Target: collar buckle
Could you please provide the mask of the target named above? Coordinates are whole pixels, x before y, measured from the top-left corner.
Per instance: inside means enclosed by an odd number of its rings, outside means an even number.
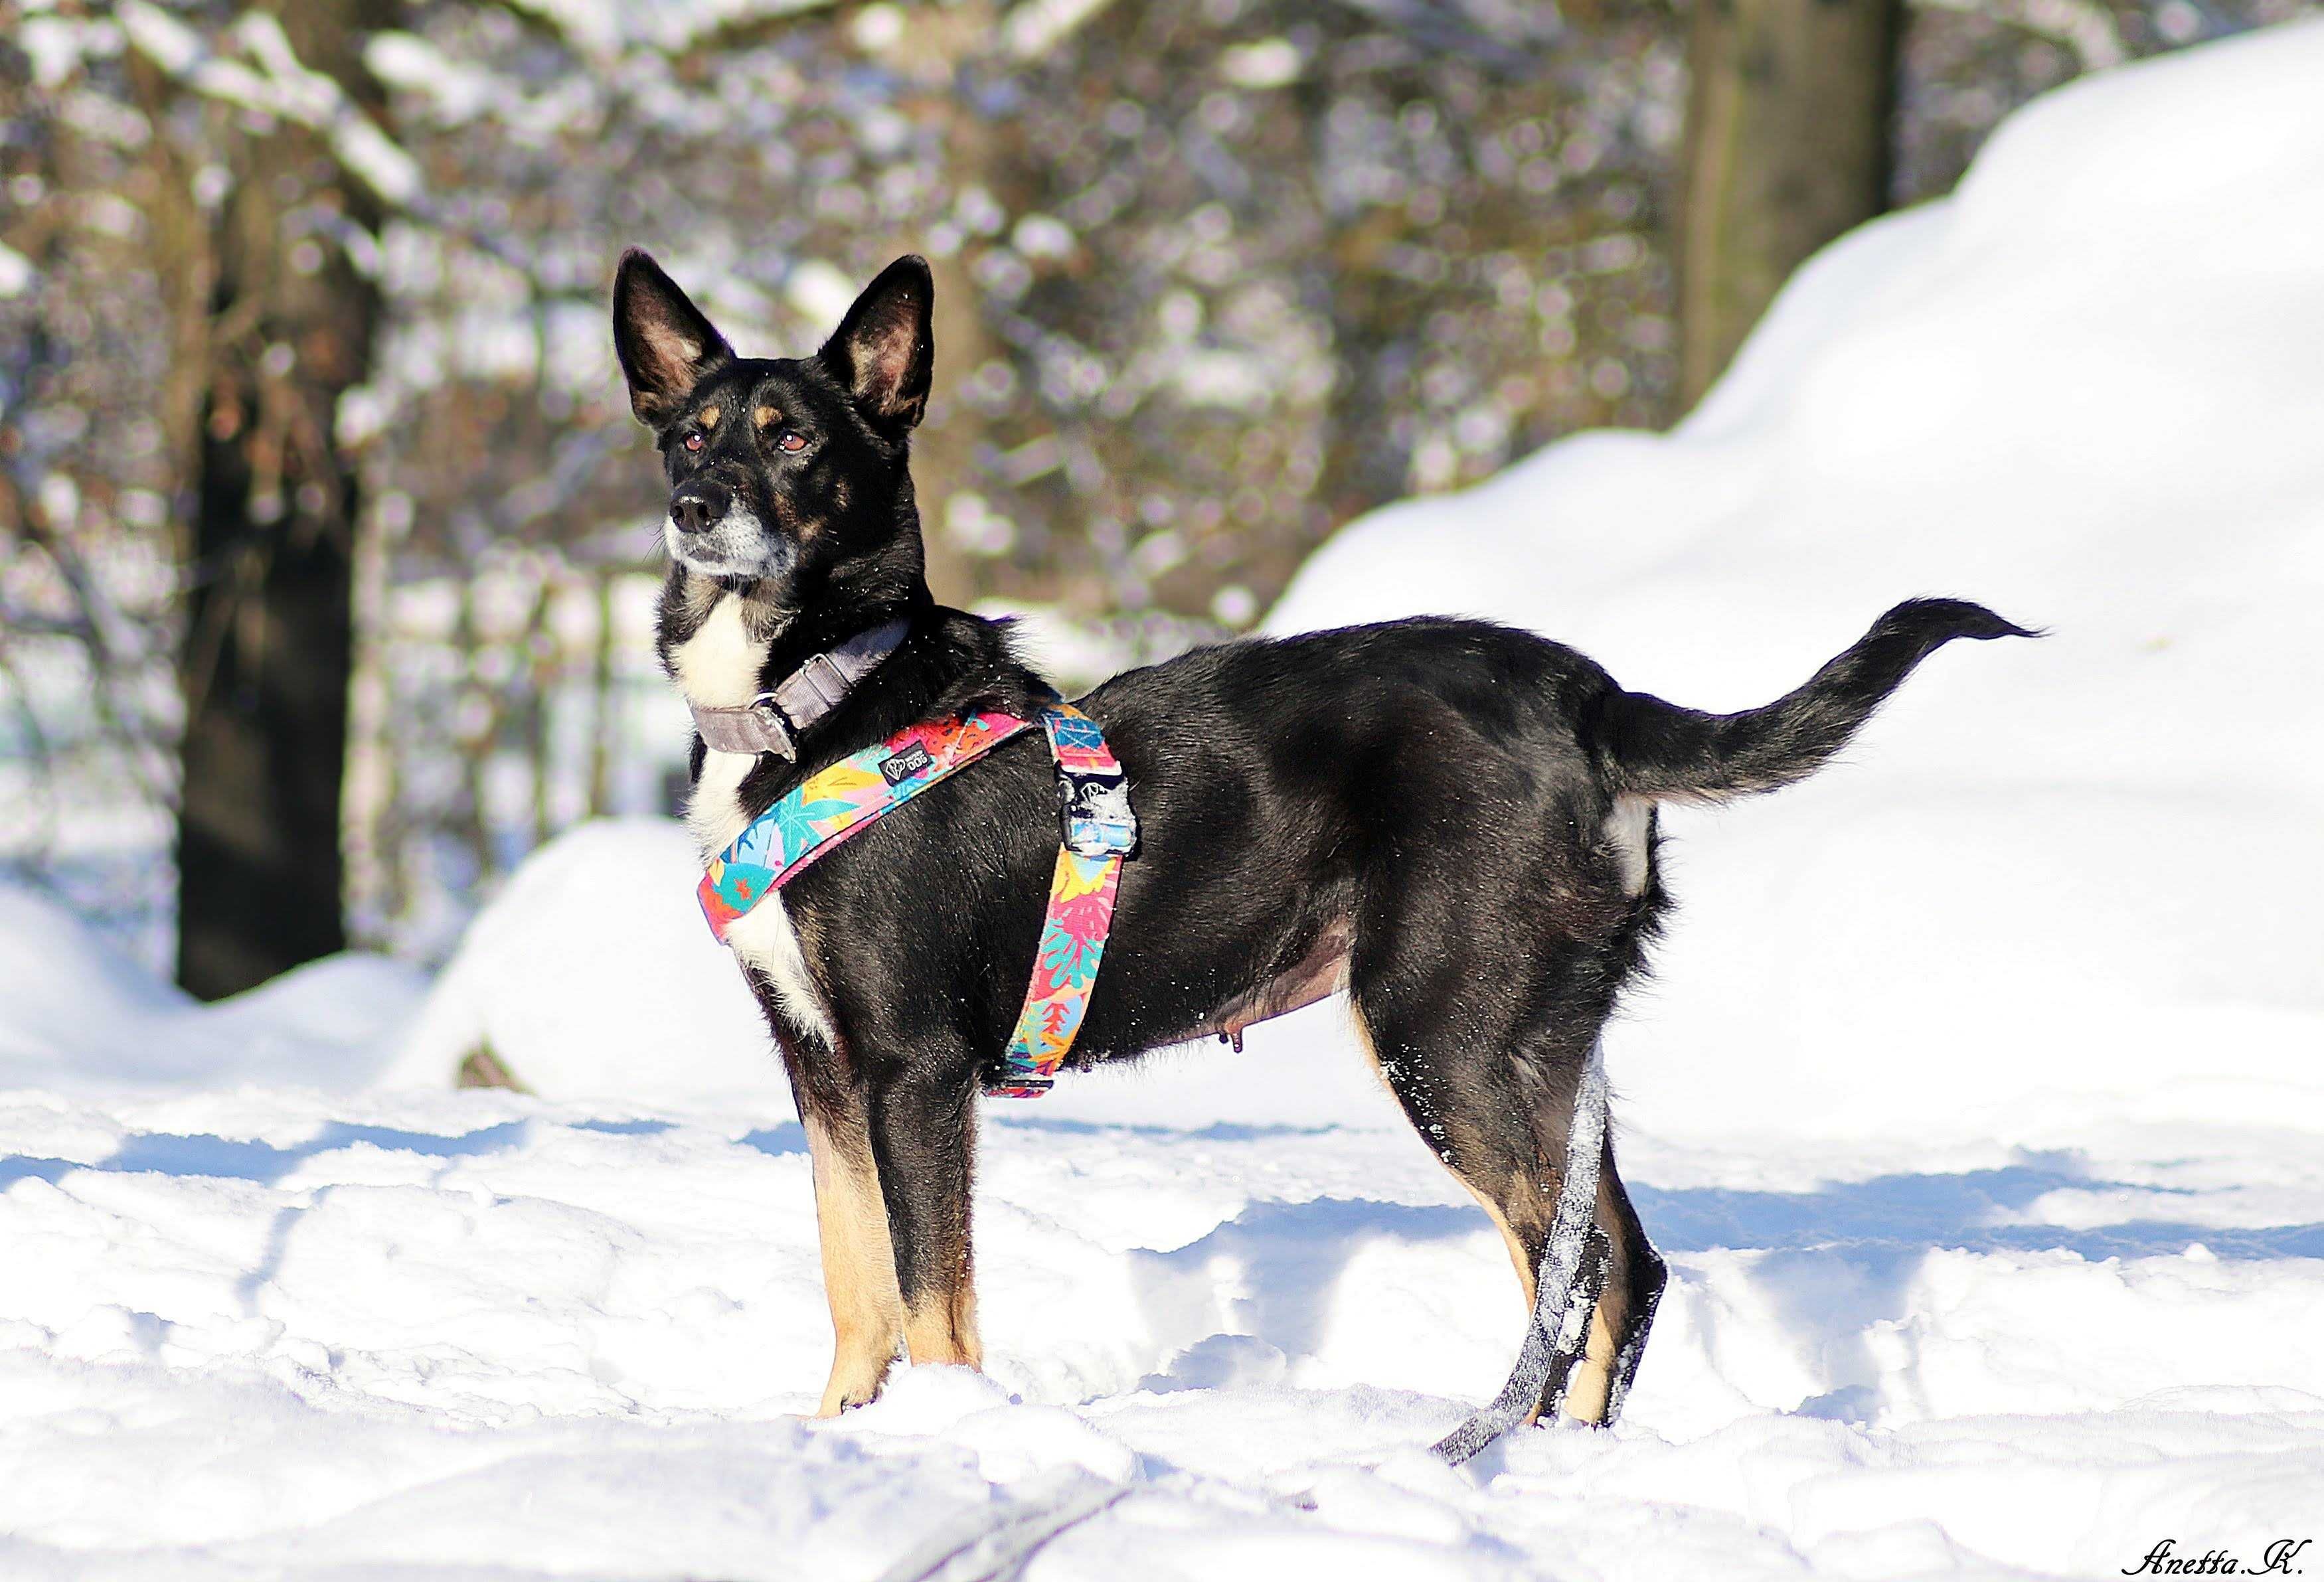
[[[765,692],[755,696],[743,711],[762,732],[764,744],[758,750],[772,752],[787,760],[795,760],[797,754],[796,730],[776,693]]]
[[[692,707],[697,733],[712,750],[776,755],[791,762],[798,759],[798,737],[828,715],[846,699],[853,686],[898,648],[908,633],[909,617],[899,616],[874,629],[858,634],[832,650],[813,655],[773,689],[761,693],[742,706]]]

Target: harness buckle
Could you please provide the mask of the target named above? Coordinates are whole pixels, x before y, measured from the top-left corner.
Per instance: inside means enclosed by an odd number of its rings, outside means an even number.
[[[1139,824],[1131,808],[1125,773],[1118,768],[1107,772],[1059,767],[1057,778],[1062,844],[1077,857],[1091,858],[1130,854],[1139,843]]]
[[[761,750],[770,751],[788,760],[795,759],[798,753],[794,730],[775,693],[768,692],[756,695],[746,706],[747,713],[764,730],[766,744]]]

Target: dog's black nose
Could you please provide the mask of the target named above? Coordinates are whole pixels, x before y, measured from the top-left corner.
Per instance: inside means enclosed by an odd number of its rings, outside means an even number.
[[[706,530],[724,519],[732,504],[731,491],[715,482],[704,481],[690,483],[672,498],[670,515],[681,532],[696,533]]]

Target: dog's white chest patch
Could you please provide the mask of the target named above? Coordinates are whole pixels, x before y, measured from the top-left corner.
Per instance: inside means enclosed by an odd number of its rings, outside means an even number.
[[[691,702],[705,707],[737,707],[747,704],[758,694],[760,670],[767,651],[767,642],[752,636],[745,621],[742,601],[730,593],[720,596],[700,626],[672,652],[673,667],[682,691]]]
[[[706,863],[733,842],[750,822],[740,795],[741,786],[756,762],[752,755],[712,751],[706,752],[702,769],[687,801],[687,823]]]
[[[721,596],[699,628],[672,652],[672,667],[681,690],[691,704],[702,707],[738,707],[748,704],[757,694],[765,646],[749,632],[739,598]],[[740,799],[740,787],[756,763],[753,755],[710,751],[688,801],[687,821],[706,861],[730,844],[749,823]]]
[[[739,599],[722,597],[700,628],[671,654],[680,688],[691,703],[705,707],[734,707],[748,704],[757,694],[765,646],[749,633]],[[768,978],[790,1018],[835,1045],[834,1024],[811,976],[780,893],[766,895],[729,928],[725,940],[739,960]],[[706,863],[733,842],[751,822],[741,797],[741,787],[758,760],[753,755],[708,751],[687,804],[687,822]]]

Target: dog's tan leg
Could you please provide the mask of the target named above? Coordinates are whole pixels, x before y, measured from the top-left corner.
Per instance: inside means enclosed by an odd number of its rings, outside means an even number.
[[[872,1099],[872,1124],[901,1293],[904,1338],[912,1363],[982,1366],[982,1348],[977,1331],[971,1224],[977,1095],[964,1059],[959,1073],[898,1080],[876,1090]]]
[[[1561,1409],[1564,1415],[1584,1423],[1596,1424],[1605,1421],[1611,1389],[1616,1347],[1613,1329],[1608,1316],[1608,1303],[1619,1299],[1612,1293],[1602,1296],[1593,1310],[1583,1356],[1577,1361],[1568,1381]]]
[[[973,1270],[964,1268],[956,1286],[906,1309],[903,1331],[910,1358],[915,1364],[927,1363],[961,1365],[982,1369],[981,1340],[977,1330]]]
[[[1538,1274],[1527,1254],[1525,1243],[1510,1223],[1499,1201],[1470,1180],[1457,1169],[1451,1169],[1454,1177],[1481,1206],[1501,1233],[1520,1283],[1525,1313],[1531,1314],[1536,1299]]]
[[[1448,1162],[1447,1169],[1480,1203],[1500,1231],[1519,1283],[1524,1313],[1530,1318],[1539,1294],[1537,1258],[1527,1247],[1540,1246],[1554,1209],[1554,1195],[1514,1174],[1497,1194],[1474,1180],[1456,1164]],[[1527,1222],[1523,1234],[1511,1220],[1512,1212],[1526,1214]],[[1521,1420],[1528,1427],[1539,1419],[1537,1408]]]
[[[808,1114],[803,1122],[810,1147],[822,1265],[835,1333],[835,1361],[817,1415],[828,1417],[877,1396],[904,1331],[904,1313],[876,1163],[862,1125],[831,1121]]]
[[[1593,1307],[1582,1356],[1574,1361],[1559,1405],[1563,1415],[1587,1424],[1605,1422],[1611,1393],[1617,1351],[1617,1326],[1625,1320],[1630,1301],[1626,1288],[1611,1281]],[[1455,1169],[1452,1173],[1481,1204],[1501,1231],[1518,1276],[1526,1314],[1532,1313],[1537,1296],[1538,1273],[1527,1255],[1526,1242],[1509,1222],[1503,1202],[1543,1216],[1542,1226],[1554,1213],[1555,1193],[1528,1182],[1508,1189],[1499,1201]]]
[[[1618,1172],[1610,1142],[1602,1154],[1597,1219],[1609,1229],[1613,1263],[1595,1310],[1583,1356],[1576,1364],[1562,1409],[1581,1422],[1609,1423],[1621,1412],[1667,1279],[1666,1266],[1649,1243]]]

